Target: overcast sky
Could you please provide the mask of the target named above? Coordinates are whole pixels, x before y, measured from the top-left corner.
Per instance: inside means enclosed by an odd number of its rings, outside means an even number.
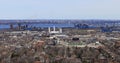
[[[0,19],[120,19],[120,0],[0,0]]]

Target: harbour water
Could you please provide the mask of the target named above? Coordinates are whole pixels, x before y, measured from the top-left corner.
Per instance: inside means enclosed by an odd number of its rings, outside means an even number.
[[[39,27],[43,28],[48,27],[53,27],[54,26],[59,28],[70,27],[74,27],[74,24],[28,24],[28,27]],[[2,25],[1,23],[0,28],[1,29],[6,29],[10,28],[10,25],[4,25],[6,24]],[[14,25],[15,28],[17,25]]]

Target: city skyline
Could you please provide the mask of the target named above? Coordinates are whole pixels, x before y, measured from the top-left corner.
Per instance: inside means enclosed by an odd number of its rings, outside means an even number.
[[[120,18],[120,11],[119,13],[120,9],[119,6],[120,1],[118,0],[73,0],[75,1],[71,0],[0,0],[0,10],[1,8],[0,15],[0,19],[112,19],[110,20],[115,19],[120,19],[119,16]]]

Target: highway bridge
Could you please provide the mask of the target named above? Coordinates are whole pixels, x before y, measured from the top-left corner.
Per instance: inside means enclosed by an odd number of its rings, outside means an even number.
[[[53,24],[59,24],[68,23],[72,20],[0,20],[0,24],[19,24],[17,23],[24,24],[38,24],[40,23],[43,24],[41,23],[45,24],[43,23],[50,24],[48,23]]]
[[[77,24],[81,23],[88,24],[93,24],[97,25],[101,24],[105,25],[103,24],[113,24],[117,25],[120,24],[120,20],[74,20],[76,19],[72,20],[68,19],[64,20],[60,19],[52,19],[48,20],[50,19],[46,20],[45,19],[41,20],[43,19],[39,20],[40,19],[36,20],[30,19],[32,20],[0,20],[0,24],[18,24],[16,23],[26,24],[24,23],[30,24],[43,23],[50,24],[48,23],[55,24],[61,24],[65,23],[72,24]]]

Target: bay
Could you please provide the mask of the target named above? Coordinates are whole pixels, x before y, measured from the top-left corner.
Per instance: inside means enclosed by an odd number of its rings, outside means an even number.
[[[41,28],[50,27],[54,27],[54,26],[59,28],[70,27],[74,27],[74,24],[27,24],[28,26],[28,28],[33,27],[43,27]],[[1,24],[0,27],[0,29],[9,29],[10,27],[10,25],[5,25]],[[17,27],[17,25],[14,25],[14,27]],[[23,25],[25,25],[24,23]]]

